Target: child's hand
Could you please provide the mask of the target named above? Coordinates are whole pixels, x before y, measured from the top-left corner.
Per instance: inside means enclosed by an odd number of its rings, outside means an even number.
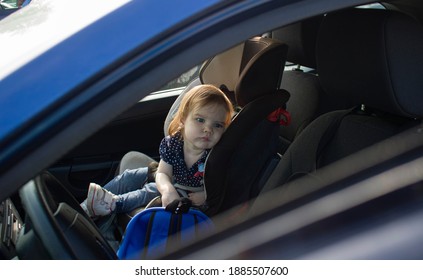
[[[162,206],[165,207],[170,203],[174,201],[175,200],[180,198],[177,192],[175,191],[173,192],[167,192],[162,194],[161,198],[162,202]]]
[[[204,190],[201,192],[193,192],[188,194],[189,199],[191,200],[193,205],[196,206],[200,206],[204,204],[206,199]]]

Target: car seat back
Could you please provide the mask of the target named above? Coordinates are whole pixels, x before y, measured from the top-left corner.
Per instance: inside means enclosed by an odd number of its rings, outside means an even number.
[[[257,37],[248,41],[249,49],[254,51],[261,49],[254,55],[246,55],[250,59],[243,67],[240,63],[242,71],[235,85],[225,86],[230,93],[233,88],[235,102],[241,109],[225,132],[218,144],[211,151],[207,159],[205,167],[204,182],[207,195],[207,206],[206,213],[211,216],[243,203],[256,196],[259,192],[264,183],[263,179],[267,177],[279,159],[278,155],[279,129],[281,122],[288,121],[289,117],[284,109],[290,94],[285,90],[279,89],[280,79],[283,72],[286,59],[287,46],[273,39]]]
[[[287,103],[287,111],[290,112],[292,121],[289,126],[280,126],[280,153],[283,154],[298,134],[318,115],[328,110],[327,108],[330,103],[326,100],[325,95],[321,87],[316,70],[316,56],[315,52],[317,35],[323,16],[317,16],[303,21],[294,23],[284,27],[272,31],[271,37],[280,41],[288,45],[287,64],[282,79],[281,88],[286,89],[291,95]]]
[[[385,10],[353,9],[327,15],[322,22],[317,41],[317,68],[322,86],[326,93],[343,107],[352,107],[347,110],[336,110],[322,115],[309,124],[299,136],[294,140],[265,186],[262,193],[281,185],[285,195],[290,196],[285,184],[298,177],[306,175],[314,175],[315,170],[370,146],[419,123],[423,115],[423,81],[418,74],[423,62],[421,50],[423,46],[423,28],[418,22],[401,13]],[[267,203],[258,199],[258,203]]]

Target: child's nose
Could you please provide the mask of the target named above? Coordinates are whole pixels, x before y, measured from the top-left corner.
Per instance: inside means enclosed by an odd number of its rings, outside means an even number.
[[[207,124],[205,124],[203,128],[203,131],[206,133],[210,133],[212,130],[211,126]]]

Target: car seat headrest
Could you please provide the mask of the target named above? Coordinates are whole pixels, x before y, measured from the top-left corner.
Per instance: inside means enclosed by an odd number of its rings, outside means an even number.
[[[266,48],[264,48],[255,54],[248,62],[243,69],[235,89],[235,96],[237,104],[241,106],[244,106],[250,102],[262,96],[275,93],[278,91],[285,65],[288,46],[270,38],[259,38],[258,41],[262,44],[266,44]]]
[[[233,93],[237,82],[239,78],[241,63],[243,58],[244,48],[245,43],[242,43],[205,61],[200,70],[199,75],[200,80],[201,84],[211,84],[232,93],[228,96],[233,102],[234,100]]]
[[[281,75],[280,71],[284,66],[286,56],[287,46],[271,38],[255,37],[220,54],[213,57],[205,62],[200,71],[200,80],[202,84],[212,84],[224,90],[232,101],[236,101],[237,105],[242,106],[266,92],[268,88],[276,89],[278,85],[274,84],[274,80],[280,81]],[[249,90],[245,91],[244,85],[249,86],[254,85],[254,93]],[[270,66],[265,64],[270,62]],[[268,75],[273,77],[264,77]],[[273,84],[270,87],[269,83]],[[282,65],[275,66],[282,63]]]
[[[287,61],[303,66],[315,69],[316,67],[316,55],[315,53],[317,36],[320,24],[324,16],[317,16],[300,22],[294,23],[272,31],[272,38],[276,39],[288,45],[289,48],[287,56]]]
[[[276,92],[283,72],[286,56],[287,46],[273,39],[269,38],[256,37],[246,41],[243,43],[213,57],[205,62],[200,69],[199,78],[192,81],[174,102],[166,117],[164,125],[164,134],[167,135],[167,131],[169,124],[173,118],[185,93],[193,87],[200,84],[211,84],[221,88],[235,105],[243,106],[254,99],[270,92]],[[235,98],[235,91],[237,96]]]
[[[328,15],[323,19],[317,41],[317,68],[322,86],[331,97],[348,102],[351,106],[362,104],[380,110],[402,116],[419,118],[423,116],[423,80],[420,74],[423,63],[423,28],[417,21],[399,12],[377,9],[352,9]]]

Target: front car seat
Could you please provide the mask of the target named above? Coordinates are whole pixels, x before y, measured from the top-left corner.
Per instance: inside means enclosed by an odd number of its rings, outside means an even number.
[[[287,103],[287,109],[291,116],[291,122],[289,126],[280,126],[280,138],[281,142],[280,153],[284,154],[286,150],[299,133],[317,116],[329,110],[330,103],[323,91],[316,70],[316,56],[315,54],[317,35],[323,17],[321,15],[291,24],[275,30],[271,32],[271,37],[288,45],[287,65],[283,74],[281,84],[281,88],[286,89],[290,94],[290,98]]]
[[[316,181],[315,171],[320,168],[381,141],[418,124],[423,116],[423,80],[419,75],[423,60],[423,27],[413,19],[401,13],[385,10],[353,9],[327,15],[321,25],[317,42],[317,68],[322,86],[326,93],[340,104],[339,108],[351,107],[351,109],[333,111],[322,115],[309,124],[291,145],[263,189],[262,193],[279,186],[280,195],[290,197],[289,181],[305,175],[312,176]],[[257,199],[254,208],[266,203],[265,200]]]

